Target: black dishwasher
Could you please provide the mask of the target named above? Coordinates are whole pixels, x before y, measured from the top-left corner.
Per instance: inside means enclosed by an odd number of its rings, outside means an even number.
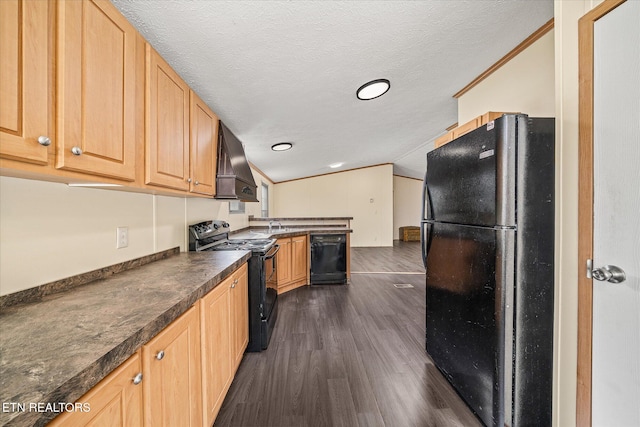
[[[346,249],[347,240],[345,234],[315,234],[311,236],[311,257],[310,280],[310,285],[335,284],[347,284],[346,264],[347,248]]]

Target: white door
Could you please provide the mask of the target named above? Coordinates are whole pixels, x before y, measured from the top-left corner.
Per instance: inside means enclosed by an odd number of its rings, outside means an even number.
[[[607,265],[619,266],[626,273],[626,279],[618,284],[593,279],[592,426],[640,427],[640,17],[640,1],[627,1],[594,23],[594,114],[593,118],[594,146],[594,194],[593,267],[598,268]]]

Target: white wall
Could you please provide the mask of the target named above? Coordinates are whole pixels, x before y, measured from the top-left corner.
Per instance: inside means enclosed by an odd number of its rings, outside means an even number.
[[[394,240],[399,239],[399,227],[408,226],[419,226],[421,217],[422,204],[421,200],[422,196],[422,180],[413,179],[394,175],[393,180],[394,201],[393,202],[393,226]]]
[[[273,217],[339,217],[350,216],[354,218],[351,222],[352,233],[351,238],[351,246],[391,246],[393,242],[393,166],[388,164],[275,184]]]
[[[107,266],[179,246],[183,252],[187,249],[187,225],[202,220],[218,219],[230,221],[232,231],[248,226],[248,214],[260,215],[260,203],[246,203],[246,214],[228,215],[228,202],[199,198],[168,197],[101,189],[71,187],[63,184],[4,177],[0,177],[0,295],[4,295]],[[116,250],[116,227],[129,227],[129,247]],[[273,190],[273,184],[255,171],[254,176],[259,189],[263,179]]]
[[[462,124],[489,111],[520,112],[527,114],[532,117],[555,117],[554,54],[554,30],[551,30],[518,55],[458,99],[458,123]]]

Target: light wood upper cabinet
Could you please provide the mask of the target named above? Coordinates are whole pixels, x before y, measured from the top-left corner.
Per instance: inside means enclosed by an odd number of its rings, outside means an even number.
[[[53,3],[46,1],[36,1],[0,0],[0,156],[38,164],[47,164],[49,148],[45,145],[54,139],[49,124],[52,103],[50,81],[50,53],[49,44],[51,27],[49,18]]]
[[[189,187],[189,87],[151,46],[146,44],[146,64],[147,72],[146,76],[145,149],[145,183],[163,186],[176,189],[188,191]]]
[[[215,195],[215,180],[217,151],[218,129],[219,123],[218,118],[202,100],[192,91],[190,93],[190,128],[191,132],[190,139],[190,192],[213,196]]]
[[[108,0],[86,0],[82,1],[58,1],[57,90],[57,140],[56,167],[63,169],[110,177],[130,181],[135,180],[136,114],[136,42],[137,32]]]
[[[434,148],[437,148],[459,137],[476,129],[481,126],[486,124],[500,117],[505,114],[516,114],[518,113],[495,112],[488,112],[480,116],[479,116],[462,125],[455,128],[443,135],[435,139],[434,144]]]
[[[198,304],[174,321],[142,348],[143,369],[145,376],[143,382],[144,388],[144,412],[145,426],[151,427],[166,426],[201,426],[203,422],[202,415],[200,325]]]
[[[298,281],[303,279],[306,281],[308,269],[308,250],[307,237],[305,234],[304,236],[291,237],[292,247],[291,280],[294,281]]]
[[[86,394],[77,400],[78,404],[88,405],[89,410],[63,413],[47,425],[51,427],[105,426],[122,427],[130,427],[141,426],[143,422],[142,400],[143,400],[142,386],[140,382],[134,380],[144,380],[143,376],[136,378],[142,371],[141,362],[139,352],[137,352],[101,381]]]

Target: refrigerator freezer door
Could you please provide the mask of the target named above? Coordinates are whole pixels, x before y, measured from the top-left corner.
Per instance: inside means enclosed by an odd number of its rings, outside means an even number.
[[[423,204],[423,219],[452,223],[491,226],[497,225],[508,226],[515,226],[515,187],[517,123],[526,124],[526,115],[506,115],[489,124],[479,128],[427,154],[427,163]]]
[[[457,225],[432,222],[422,222],[426,259],[426,350],[437,366],[480,419],[487,425],[504,425],[505,420],[510,420],[510,393],[503,392],[510,389],[511,365],[503,362],[511,359],[510,346],[504,343],[512,341],[512,329],[505,330],[505,324],[513,324],[512,304],[513,288],[506,283],[513,283],[514,267],[513,251],[515,230]]]

